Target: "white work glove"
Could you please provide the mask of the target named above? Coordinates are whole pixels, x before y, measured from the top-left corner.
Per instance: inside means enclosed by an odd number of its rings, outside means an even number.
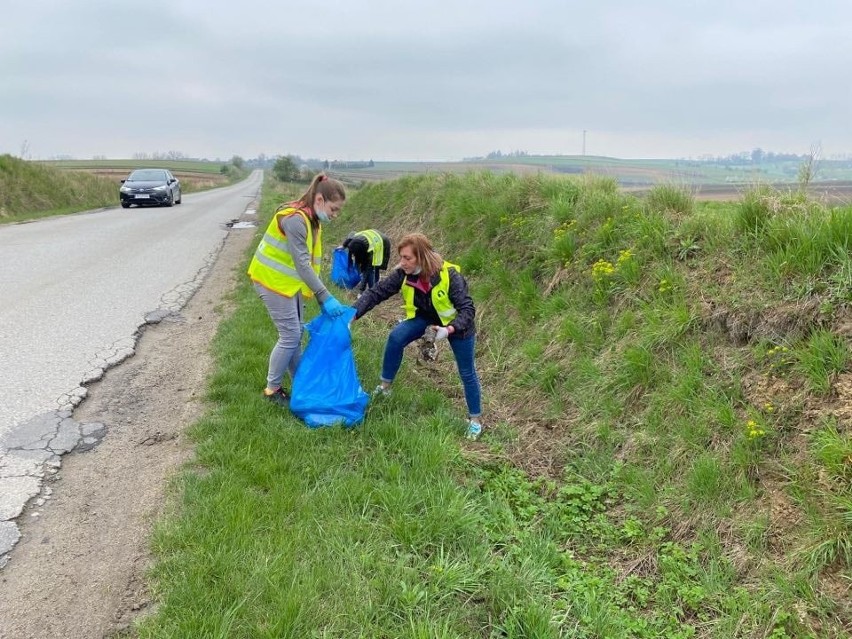
[[[442,326],[436,328],[435,340],[436,342],[447,338],[449,334],[448,328]]]

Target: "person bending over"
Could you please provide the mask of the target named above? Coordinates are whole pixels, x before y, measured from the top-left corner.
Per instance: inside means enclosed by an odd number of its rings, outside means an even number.
[[[380,278],[380,270],[387,270],[390,254],[390,239],[385,235],[374,228],[349,234],[342,246],[348,250],[350,258],[358,268],[361,274],[361,279],[357,287],[358,292],[362,292],[375,286]]]
[[[374,287],[365,291],[355,303],[355,320],[363,316],[377,305],[399,293],[403,299],[406,318],[391,330],[385,346],[380,384],[373,394],[388,394],[401,364],[404,348],[431,328],[437,340],[447,339],[452,350],[462,383],[469,416],[467,438],[477,439],[482,432],[481,409],[481,388],[474,361],[475,343],[475,307],[459,267],[445,260],[433,248],[428,238],[419,232],[404,236],[397,247],[400,258],[399,265]]]

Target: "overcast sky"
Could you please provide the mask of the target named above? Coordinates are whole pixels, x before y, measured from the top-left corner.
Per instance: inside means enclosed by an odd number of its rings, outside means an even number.
[[[852,36],[852,3],[848,0],[562,0],[350,1],[230,0],[0,0],[0,152],[40,159],[56,156],[128,158],[135,153],[176,151],[195,158],[292,154],[328,159],[445,160],[518,149],[537,154],[581,154],[586,130],[586,154],[631,158],[695,157],[704,154],[722,155],[753,149],[805,153],[819,141],[824,157],[852,152]]]

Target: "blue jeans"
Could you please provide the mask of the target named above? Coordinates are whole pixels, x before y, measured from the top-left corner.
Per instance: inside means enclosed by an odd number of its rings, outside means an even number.
[[[461,380],[470,417],[479,417],[481,413],[481,388],[474,361],[475,341],[475,334],[462,338],[451,336],[447,338],[454,355]],[[409,344],[422,336],[429,325],[429,321],[416,317],[401,322],[391,331],[385,347],[382,370],[381,381],[389,383],[393,381],[401,365],[404,348]]]

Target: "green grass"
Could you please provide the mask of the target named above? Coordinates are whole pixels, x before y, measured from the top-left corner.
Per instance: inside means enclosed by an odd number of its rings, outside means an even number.
[[[798,367],[810,385],[817,393],[826,394],[831,390],[833,377],[837,374],[845,370],[849,359],[849,350],[846,342],[843,338],[823,329],[819,329],[810,335],[802,347],[798,357]]]
[[[258,397],[275,331],[248,285],[236,291],[237,311],[221,328],[215,347],[219,368],[210,385],[211,412],[196,427],[197,459],[174,485],[169,514],[157,527],[152,590],[160,606],[138,628],[142,637],[437,637],[832,638],[846,635],[852,621],[848,599],[838,594],[852,567],[852,491],[848,482],[849,438],[834,398],[850,369],[847,347],[830,322],[843,311],[849,209],[825,210],[804,199],[766,192],[737,205],[694,204],[677,193],[659,192],[654,207],[621,192],[610,178],[561,178],[473,173],[411,177],[360,188],[330,228],[329,245],[355,229],[377,227],[395,238],[420,228],[468,275],[478,312],[478,364],[483,382],[487,430],[480,445],[467,447],[458,377],[445,351],[436,373],[422,371],[408,353],[392,396],[375,403],[359,429],[311,431]],[[355,354],[365,388],[375,381],[390,319],[369,315],[356,325]],[[781,270],[773,257],[807,237],[814,238]],[[266,216],[284,195],[267,193],[262,208]],[[813,301],[820,312],[798,316]]]
[[[694,199],[692,194],[687,188],[674,184],[664,184],[653,187],[646,197],[646,204],[651,211],[661,211],[672,214],[690,215],[694,209]]]
[[[60,170],[21,160],[8,155],[0,155],[0,223],[11,222],[116,205],[118,199],[117,186],[112,180],[85,174],[66,174]]]
[[[844,480],[852,476],[852,433],[839,431],[835,418],[831,419],[823,426],[811,434],[812,448],[816,457],[822,466],[837,480]]]

